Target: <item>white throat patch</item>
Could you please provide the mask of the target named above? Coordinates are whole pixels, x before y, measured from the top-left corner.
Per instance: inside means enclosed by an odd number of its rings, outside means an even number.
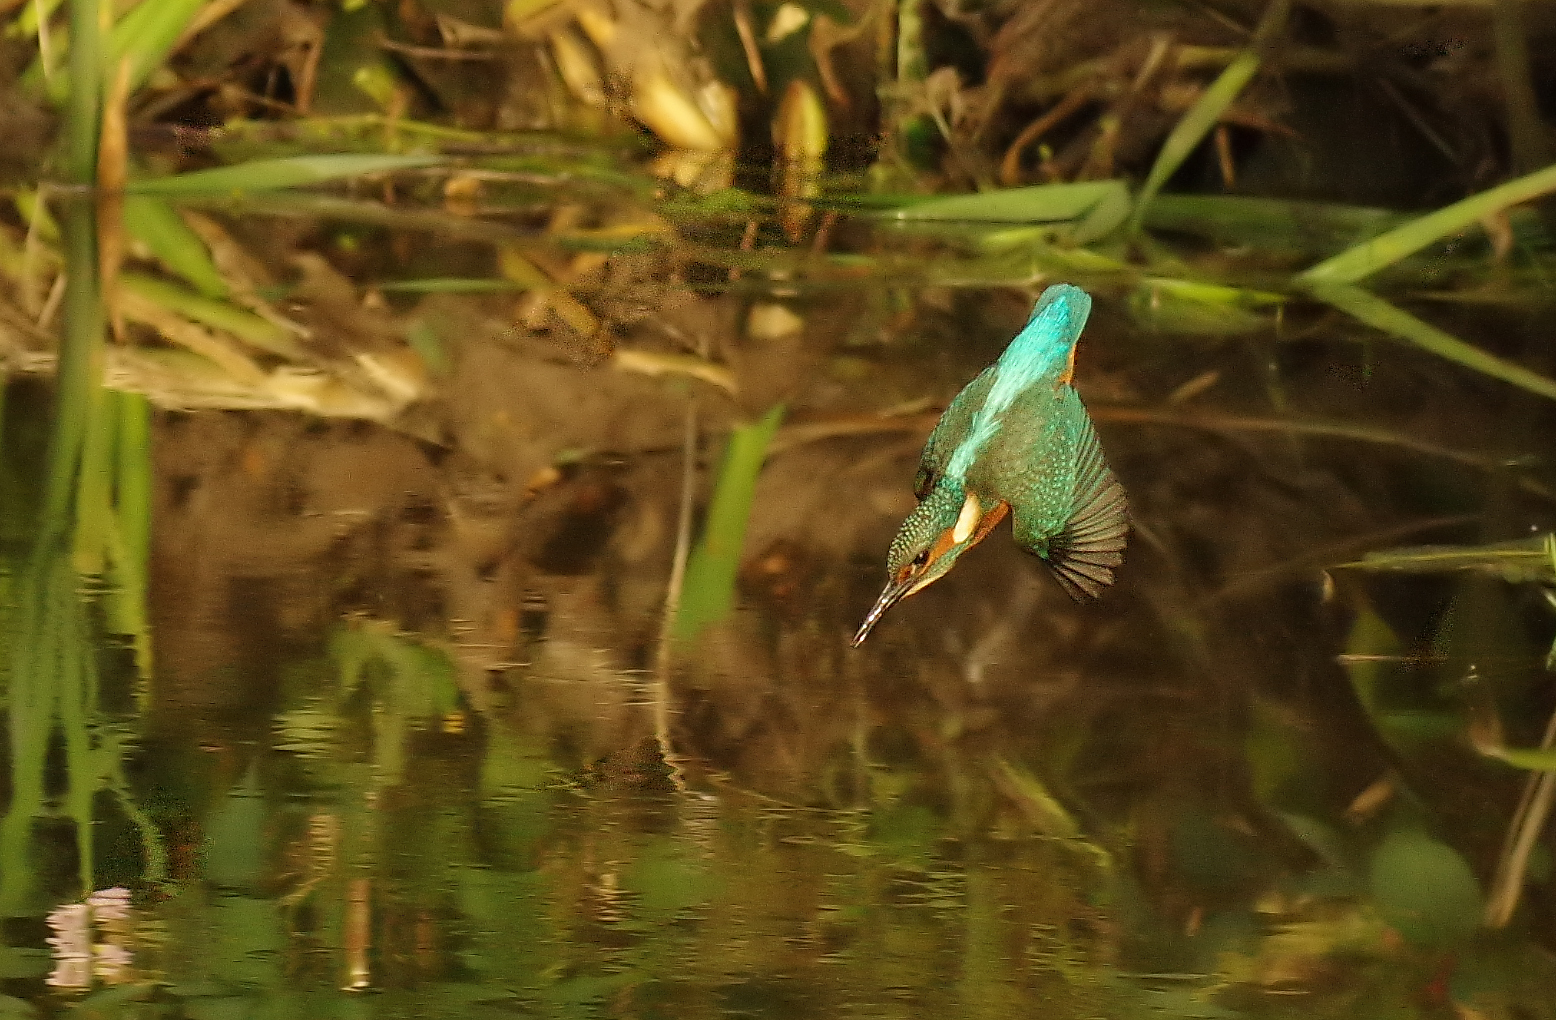
[[[979,499],[969,491],[952,533],[953,541],[958,544],[965,542],[973,533],[982,516],[982,511]]]

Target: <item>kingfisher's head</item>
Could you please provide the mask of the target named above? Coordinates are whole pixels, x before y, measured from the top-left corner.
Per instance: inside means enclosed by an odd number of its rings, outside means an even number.
[[[900,600],[921,590],[948,572],[962,554],[982,540],[1007,511],[1008,505],[998,500],[987,506],[959,480],[943,477],[921,493],[921,502],[905,519],[889,549],[887,561],[889,580],[853,639],[855,648],[862,643],[885,612]]]

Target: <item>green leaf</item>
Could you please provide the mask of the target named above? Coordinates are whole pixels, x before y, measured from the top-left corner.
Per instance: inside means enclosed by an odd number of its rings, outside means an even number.
[[[1481,924],[1482,896],[1479,882],[1463,856],[1451,847],[1416,829],[1391,832],[1373,854],[1369,870],[1369,887],[1380,916],[1414,946],[1438,949],[1450,948],[1467,940]]]
[[[1346,284],[1313,283],[1309,279],[1314,296],[1377,329],[1483,374],[1503,381],[1556,401],[1556,381],[1465,342],[1419,319],[1364,289]]]
[[[1556,190],[1556,166],[1551,166],[1511,181],[1415,219],[1347,250],[1305,271],[1296,279],[1303,284],[1351,284],[1401,260],[1429,245],[1459,232],[1502,210]]]
[[[149,249],[154,257],[171,271],[182,277],[207,298],[222,298],[228,294],[227,283],[215,265],[206,244],[180,217],[172,205],[162,199],[146,195],[126,196],[123,206],[123,217],[126,230]]]
[[[708,625],[722,619],[733,606],[736,579],[756,481],[764,461],[767,447],[783,416],[784,407],[780,403],[757,423],[739,426],[733,430],[701,538],[688,563],[680,605],[672,632],[680,640],[690,639]]]
[[[1361,879],[1348,836],[1325,821],[1301,814],[1277,811],[1276,815],[1290,832],[1317,855],[1321,867],[1302,880],[1302,887],[1313,895],[1348,896],[1357,894]]]
[[[385,173],[431,166],[442,162],[442,157],[430,155],[385,155],[366,153],[352,153],[287,157],[260,160],[162,177],[130,181],[126,192],[135,195],[187,195],[255,192],[309,186],[361,175]]]

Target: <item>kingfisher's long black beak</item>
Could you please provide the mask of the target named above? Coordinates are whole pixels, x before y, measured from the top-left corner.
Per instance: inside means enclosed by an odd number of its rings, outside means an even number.
[[[911,576],[903,581],[890,581],[885,587],[869,612],[852,640],[852,646],[857,647],[861,645],[887,610],[915,589],[916,578]]]

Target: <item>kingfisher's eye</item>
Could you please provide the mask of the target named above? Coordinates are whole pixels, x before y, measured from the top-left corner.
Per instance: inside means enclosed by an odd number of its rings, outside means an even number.
[[[920,468],[915,476],[914,489],[915,496],[921,501],[925,498],[933,488],[935,480],[932,473],[924,468]]]
[[[926,549],[915,556],[912,562],[913,566],[921,567],[927,563],[929,556],[929,551]]]

